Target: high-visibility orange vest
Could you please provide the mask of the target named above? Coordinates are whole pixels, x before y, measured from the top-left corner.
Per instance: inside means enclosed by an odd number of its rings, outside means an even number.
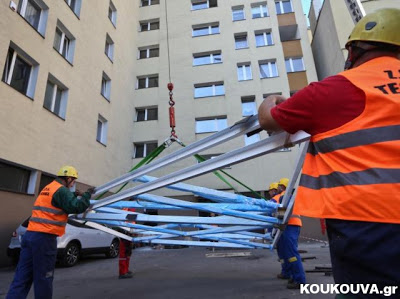
[[[67,223],[68,218],[68,214],[63,211],[63,210],[53,206],[51,203],[53,195],[63,185],[54,180],[53,182],[44,187],[40,193],[34,204],[31,217],[29,223],[27,230],[30,231],[35,231],[53,234],[60,236],[64,235],[65,231],[65,227]]]
[[[302,226],[302,222],[299,214],[297,214],[297,211],[296,204],[295,202],[293,213],[296,209],[296,214],[292,213],[291,217],[289,218],[288,225]],[[285,191],[284,191],[281,193],[276,195],[271,199],[273,200],[277,203],[280,203],[280,199],[285,193]]]
[[[387,223],[400,223],[400,72],[400,61],[391,57],[381,57],[369,61],[356,68],[340,73],[356,86],[364,91],[366,98],[365,110],[358,117],[338,128],[312,136],[309,148],[306,156],[296,200],[297,209],[303,215],[312,217]]]

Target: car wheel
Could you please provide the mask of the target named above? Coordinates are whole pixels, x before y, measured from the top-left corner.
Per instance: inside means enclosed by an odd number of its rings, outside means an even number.
[[[80,254],[80,248],[79,244],[75,242],[72,242],[68,244],[64,251],[64,254],[61,259],[61,264],[66,267],[71,267],[75,265],[78,262]]]
[[[111,244],[107,252],[106,253],[106,257],[110,258],[114,258],[118,256],[119,254],[119,239],[114,239]]]

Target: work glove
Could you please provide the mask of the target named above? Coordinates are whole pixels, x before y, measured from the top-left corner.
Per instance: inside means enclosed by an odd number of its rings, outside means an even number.
[[[82,196],[82,192],[80,190],[76,190],[74,193],[74,194],[76,197],[81,196]]]
[[[88,188],[86,192],[87,192],[92,195],[93,194],[95,193],[95,187],[90,187],[92,188]]]

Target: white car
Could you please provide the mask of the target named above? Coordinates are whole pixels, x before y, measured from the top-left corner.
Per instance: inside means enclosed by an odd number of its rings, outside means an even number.
[[[89,254],[94,254],[103,253],[110,258],[116,258],[119,254],[119,239],[113,235],[94,229],[82,226],[75,222],[68,219],[65,235],[57,238],[57,259],[60,264],[67,267],[71,267],[75,265],[81,256]],[[7,249],[7,255],[16,263],[18,262],[20,251],[22,237],[26,231],[29,221],[29,217],[14,231],[9,245]]]

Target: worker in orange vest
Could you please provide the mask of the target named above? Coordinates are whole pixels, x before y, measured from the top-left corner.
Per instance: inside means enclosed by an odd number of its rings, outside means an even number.
[[[89,200],[95,188],[90,188],[83,194],[78,191],[73,192],[69,191],[75,187],[75,183],[78,178],[78,173],[74,167],[70,166],[63,166],[57,174],[58,178],[43,188],[35,201],[33,209],[26,232],[22,239],[20,256],[16,272],[7,295],[6,299],[19,298],[26,298],[33,282],[35,298],[52,298],[52,287],[57,250],[57,237],[64,235],[68,218],[68,214],[82,213],[88,208],[90,204]],[[76,197],[81,195],[81,199]]]
[[[281,235],[277,244],[277,250],[280,260],[282,268],[281,273],[276,276],[280,279],[289,279],[287,286],[288,289],[299,289],[301,284],[306,282],[304,269],[302,263],[300,255],[298,251],[298,240],[302,223],[300,216],[292,213],[291,217],[290,217],[285,229]],[[278,183],[278,195],[274,197],[274,201],[281,203],[290,179],[285,178],[281,178]]]
[[[278,183],[276,182],[272,182],[269,186],[268,192],[270,199],[273,199],[278,193]]]
[[[132,254],[133,246],[133,242],[122,238],[120,238],[119,249],[119,279],[133,278],[133,271],[129,271],[130,263],[130,259]],[[123,210],[129,211],[131,212],[135,212],[135,208],[123,208]],[[134,223],[136,222],[131,222]]]
[[[354,27],[345,46],[348,51],[345,71],[318,82],[313,82],[287,99],[282,96],[268,96],[260,106],[258,115],[261,127],[268,131],[284,130],[292,134],[300,130],[310,133],[311,139],[303,167],[295,203],[295,212],[305,216],[326,219],[334,280],[338,284],[375,284],[380,288],[390,285],[397,286],[400,281],[400,138],[400,33],[400,9],[384,8],[373,12],[363,17]],[[357,298],[371,298],[366,295],[358,294]]]

